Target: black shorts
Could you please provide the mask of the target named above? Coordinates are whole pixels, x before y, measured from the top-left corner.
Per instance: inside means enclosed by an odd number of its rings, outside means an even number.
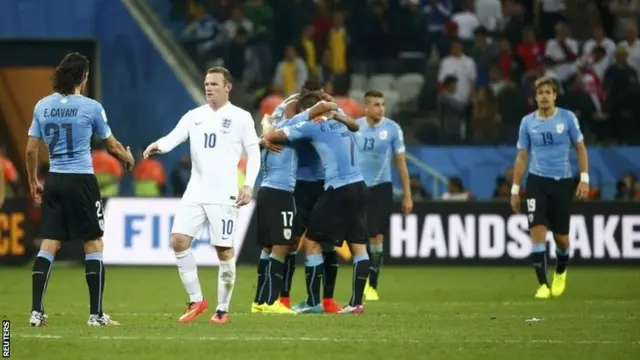
[[[298,238],[306,231],[311,213],[316,203],[324,191],[324,180],[314,181],[308,181],[298,180],[295,187],[294,194],[296,209],[296,213],[294,221],[294,236]]]
[[[307,230],[307,237],[311,240],[318,242],[335,244],[340,243],[344,240],[350,243],[364,244],[368,243],[367,231],[366,227],[367,223],[367,211],[368,189],[364,182],[359,182],[340,187],[336,189],[330,188],[325,190],[315,205],[311,214]]]
[[[367,220],[368,237],[374,237],[378,235],[383,235],[388,233],[390,219],[393,203],[393,190],[392,183],[388,182],[369,187],[369,194]]]
[[[75,174],[49,173],[45,182],[41,210],[41,231],[40,236],[44,239],[48,239],[64,241],[87,241],[101,238],[104,233],[104,211],[99,186],[94,174]]]
[[[569,233],[571,206],[574,195],[574,181],[570,178],[557,180],[530,174],[526,183],[526,201],[525,205],[528,216],[529,228],[539,225],[543,225],[555,234],[566,235]]]
[[[295,206],[293,194],[291,192],[267,187],[261,187],[258,192],[257,201],[257,216],[258,244],[262,247],[267,247],[277,245],[296,245],[297,243],[293,233],[293,224],[295,212]]]

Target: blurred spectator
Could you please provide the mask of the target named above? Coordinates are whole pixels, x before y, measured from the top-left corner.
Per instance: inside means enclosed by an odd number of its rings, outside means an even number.
[[[593,129],[592,121],[594,115],[600,110],[595,108],[595,104],[589,93],[585,89],[585,82],[583,79],[581,74],[576,74],[570,79],[569,84],[565,93],[561,98],[559,102],[560,105],[574,112],[580,123],[581,128],[586,137],[588,138],[590,133]]]
[[[399,31],[398,36],[400,39],[399,47],[401,52],[411,53],[412,52],[423,52],[425,45],[425,29],[427,26],[427,16],[419,7],[419,0],[404,0],[404,5],[401,9],[400,19],[402,26],[399,26]]]
[[[158,197],[166,193],[165,183],[166,181],[164,168],[161,162],[153,157],[146,159],[139,157],[137,162],[133,171],[134,183],[134,194],[138,197]]]
[[[621,41],[620,44],[622,46],[627,50],[628,56],[628,62],[631,67],[634,68],[637,74],[640,75],[640,40],[638,37],[638,29],[636,25],[629,25],[625,33],[625,40]]]
[[[557,35],[556,25],[560,23],[566,21],[562,13],[566,8],[566,0],[540,0],[533,3],[540,5],[540,9],[535,12],[539,14],[536,20],[536,24],[542,33],[543,39],[548,40],[552,39],[553,37]]]
[[[316,79],[318,78],[319,70],[319,61],[317,49],[314,37],[315,27],[311,24],[304,27],[303,31],[298,43],[298,54],[300,54],[306,65],[309,74],[309,78]]]
[[[6,151],[4,147],[0,145],[0,166],[3,167],[3,176],[0,180],[4,182],[4,190],[5,198],[10,198],[18,195],[19,189],[19,177],[18,172],[12,161],[6,156]]]
[[[473,11],[473,2],[469,0],[461,0],[461,10],[453,15],[452,20],[457,26],[457,37],[462,40],[466,50],[473,46],[474,30],[481,25],[476,15]]]
[[[481,88],[475,93],[472,115],[470,124],[473,141],[476,144],[495,144],[498,138],[500,122],[501,118],[499,112],[498,103],[495,94],[488,88]]]
[[[456,176],[454,176],[449,178],[448,187],[447,191],[442,195],[442,200],[457,201],[465,201],[472,200],[472,196],[470,192],[466,191],[461,178]]]
[[[519,44],[523,39],[523,32],[527,25],[528,24],[525,19],[525,14],[522,6],[513,2],[513,0],[505,0],[505,14],[507,17],[506,22],[503,28],[503,36],[507,37],[512,44]]]
[[[438,81],[442,82],[447,76],[452,75],[457,78],[457,85],[455,89],[454,97],[461,103],[468,104],[475,89],[475,84],[477,76],[476,69],[476,65],[473,59],[465,55],[463,51],[462,43],[456,39],[451,42],[451,54],[443,59],[440,65],[438,76]]]
[[[424,7],[424,11],[427,16],[427,56],[429,56],[433,47],[437,49],[439,57],[442,58],[448,55],[450,48],[445,35],[445,26],[449,20],[453,12],[453,4],[452,0],[427,0],[427,3]]]
[[[239,30],[243,29],[245,33],[245,36],[251,37],[253,32],[253,25],[251,21],[247,19],[244,15],[241,7],[236,5],[231,8],[231,15],[229,20],[224,23],[224,27],[227,35],[229,39],[234,39]]]
[[[194,3],[193,18],[184,30],[182,35],[182,39],[187,47],[188,52],[193,53],[193,57],[198,64],[203,69],[210,66],[218,61],[223,57],[222,46],[227,40],[224,27],[211,15],[206,13],[204,7],[198,3]],[[195,45],[195,50],[192,50],[192,45]]]
[[[329,80],[336,84],[338,94],[345,94],[348,90],[348,81],[347,72],[348,68],[347,49],[349,39],[345,24],[345,20],[346,14],[342,11],[336,11],[333,16],[333,21],[328,33],[327,44],[323,58],[323,78],[325,81]]]
[[[437,107],[437,119],[439,120],[440,136],[445,143],[460,143],[465,137],[465,127],[468,103],[459,99],[456,95],[459,82],[456,76],[452,75],[447,75],[442,83],[442,92],[438,94]]]
[[[430,194],[425,190],[418,176],[411,174],[410,177],[410,183],[412,198],[413,202],[420,201],[425,201],[431,198]]]
[[[608,67],[611,65],[613,58],[610,61],[607,57],[606,49],[600,46],[596,46],[589,55],[588,60],[583,60],[581,66],[586,67],[590,67],[594,72],[597,76],[601,83],[604,78],[605,73]],[[614,56],[615,54],[615,48],[614,50]]]
[[[265,5],[263,0],[247,0],[244,5],[243,9],[244,15],[253,25],[253,32],[249,42],[250,50],[257,60],[258,58],[260,81],[266,84],[271,81],[271,77],[269,76],[272,72],[273,57],[271,47],[271,42],[273,39],[273,11],[270,6]]]
[[[123,167],[119,160],[108,153],[105,149],[102,141],[98,139],[94,139],[92,146],[92,161],[94,170],[100,189],[101,196],[104,198],[117,197],[120,193],[120,185],[123,174]]]
[[[626,173],[622,178],[617,184],[617,189],[615,197],[616,200],[640,200],[640,187],[638,186],[637,179],[636,175],[632,173]]]
[[[485,28],[491,33],[495,33],[499,31],[503,24],[503,16],[502,5],[500,0],[476,0],[475,5],[475,11],[479,24]]]
[[[598,25],[593,28],[592,32],[592,37],[584,43],[583,48],[583,56],[587,62],[593,62],[592,56],[594,49],[598,47],[602,47],[605,51],[605,56],[602,63],[602,66],[607,67],[612,63],[615,54],[616,46],[614,42],[610,39],[605,36],[604,30],[602,26]]]
[[[295,46],[290,45],[285,48],[285,58],[278,63],[273,80],[273,88],[281,93],[285,96],[288,96],[299,91],[304,83],[308,78],[308,69],[303,59],[298,56]]]
[[[234,76],[234,79],[247,85],[250,85],[257,81],[259,76],[259,60],[255,57],[253,52],[247,45],[248,35],[244,28],[240,28],[236,33],[231,43],[229,44],[225,60],[225,65]]]
[[[627,49],[623,46],[619,46],[616,51],[616,56],[614,64],[609,67],[605,73],[604,86],[610,112],[606,128],[602,129],[606,137],[612,137],[618,139],[623,139],[633,135],[626,132],[625,129],[634,123],[634,114],[637,110],[638,104],[638,95],[636,89],[638,82],[638,77],[636,71],[627,64]]]
[[[259,110],[261,115],[268,115],[272,114],[279,104],[281,104],[285,99],[279,94],[275,93],[267,96],[260,102],[260,106]]]
[[[172,195],[175,197],[181,197],[186,190],[187,185],[189,181],[191,173],[191,159],[187,156],[183,156],[179,161],[177,167],[173,169],[170,175],[170,182],[172,190]]]
[[[338,10],[332,13],[328,0],[316,0],[316,7],[312,21],[312,24],[314,28],[314,41],[319,54],[323,54],[328,44],[329,31],[335,24],[335,14],[342,12]],[[344,20],[341,24],[344,25]]]
[[[615,26],[615,37],[620,38],[624,37],[628,28],[632,26],[637,26],[640,13],[640,0],[611,0],[609,3],[610,11],[616,17]]]
[[[366,53],[366,57],[371,59],[373,67],[369,72],[376,73],[387,73],[390,71],[389,62],[395,55],[393,47],[393,36],[391,26],[389,21],[389,17],[384,6],[377,2],[372,5],[372,12],[366,22],[366,29],[363,29],[364,35],[363,41],[365,42]]]
[[[514,52],[511,44],[507,38],[504,37],[499,40],[500,46],[500,50],[498,62],[499,65],[505,78],[512,80],[517,80],[521,79],[524,74],[525,70],[524,62],[518,53]]]
[[[579,52],[578,44],[576,40],[568,37],[566,26],[562,23],[557,23],[555,28],[556,34],[555,38],[549,39],[546,44],[545,54],[549,59],[553,61],[553,67],[550,69],[557,75],[560,82],[564,82],[577,72],[577,67],[576,62]]]
[[[488,43],[487,38],[487,30],[483,27],[479,27],[474,32],[474,45],[469,54],[476,64],[477,72],[477,86],[485,86],[488,82],[490,68],[498,59],[500,50],[498,46],[495,42]]]
[[[530,73],[540,66],[543,61],[545,50],[545,44],[537,40],[534,29],[530,27],[525,27],[522,32],[522,40],[519,44],[517,41],[516,53],[521,57],[524,64],[524,68],[526,72]]]

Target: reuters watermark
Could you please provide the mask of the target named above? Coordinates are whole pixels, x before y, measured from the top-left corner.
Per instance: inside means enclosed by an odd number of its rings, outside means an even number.
[[[9,358],[11,354],[11,327],[10,320],[2,320],[2,358]]]

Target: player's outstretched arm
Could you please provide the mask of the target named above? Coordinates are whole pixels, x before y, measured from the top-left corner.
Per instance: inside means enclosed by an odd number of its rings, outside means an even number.
[[[320,101],[315,105],[308,110],[309,111],[308,115],[310,119],[312,119],[321,116],[330,111],[338,110],[339,106],[335,103],[334,102]]]
[[[132,171],[135,164],[135,160],[128,145],[126,148],[112,135],[107,138],[104,141],[107,152],[125,163],[125,167],[127,171]]]
[[[189,130],[192,119],[192,113],[188,111],[180,120],[174,129],[168,134],[148,146],[142,154],[145,159],[154,154],[161,153],[165,153],[169,152],[182,143],[187,140],[189,134]]]

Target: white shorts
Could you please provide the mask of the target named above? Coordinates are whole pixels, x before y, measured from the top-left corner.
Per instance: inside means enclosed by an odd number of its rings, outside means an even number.
[[[209,241],[211,245],[230,248],[234,246],[234,237],[237,226],[238,215],[239,211],[237,207],[229,205],[205,204],[182,200],[175,214],[172,230],[172,234],[176,233],[187,235],[196,239],[201,239],[203,232],[208,223],[209,229]]]

